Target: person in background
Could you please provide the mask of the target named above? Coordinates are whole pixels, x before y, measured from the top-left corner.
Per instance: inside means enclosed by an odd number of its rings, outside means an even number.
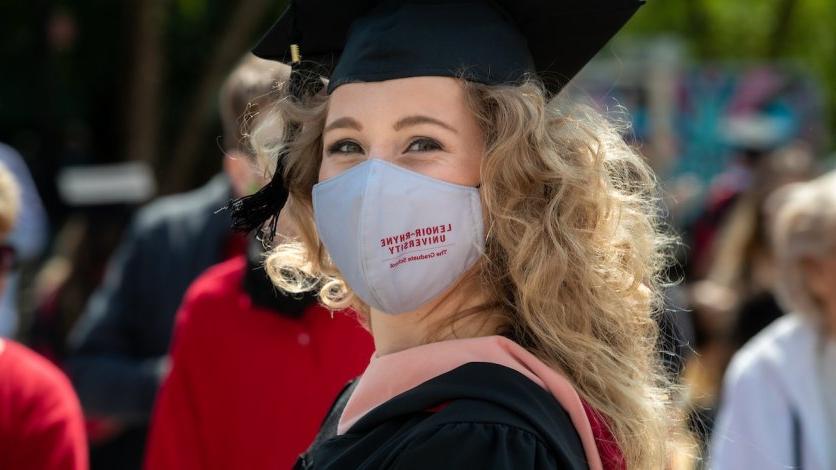
[[[86,470],[88,465],[87,447],[81,407],[66,376],[47,360],[22,345],[7,339],[0,338],[0,468],[19,470]],[[7,287],[7,277],[15,263],[15,251],[5,240],[13,226],[19,209],[19,190],[11,174],[4,165],[0,164],[0,249],[0,292]]]
[[[49,230],[47,216],[35,185],[25,162],[18,152],[11,147],[0,143],[0,161],[14,177],[20,190],[21,200],[20,210],[14,225],[7,237],[8,243],[16,249],[18,265],[37,260],[44,250],[48,240]],[[6,275],[6,287],[0,297],[0,337],[15,337],[20,320],[18,308],[20,265]]]
[[[171,353],[171,371],[160,391],[152,420],[145,466],[149,470],[172,470],[290,468],[313,438],[333,398],[349,380],[361,374],[373,352],[371,337],[347,312],[329,313],[316,303],[315,295],[285,295],[275,289],[261,266],[264,254],[262,242],[252,237],[247,254],[212,267],[192,284],[178,313]],[[225,129],[236,131],[224,136],[225,152],[257,165],[236,124],[244,116],[243,123],[258,122],[261,98],[269,98],[278,81],[287,80],[288,66],[249,55],[227,79],[222,92],[221,111]],[[281,223],[279,237],[293,234]]]
[[[703,444],[708,442],[717,410],[723,374],[732,356],[745,342],[784,313],[773,294],[777,272],[772,248],[769,242],[770,195],[786,185],[807,180],[814,174],[814,158],[802,143],[794,143],[773,151],[750,156],[747,168],[746,185],[728,201],[727,213],[716,227],[711,243],[711,257],[702,260],[708,269],[705,277],[687,285],[697,333],[695,345],[699,354],[691,357],[684,368],[683,379],[691,391],[692,426],[700,433]]]
[[[92,293],[101,285],[110,255],[114,252],[131,220],[131,216],[141,204],[148,202],[155,192],[152,172],[148,165],[137,162],[129,163],[67,167],[59,171],[56,179],[61,202],[71,209],[71,214],[55,235],[50,255],[43,263],[33,280],[31,303],[25,335],[27,343],[32,349],[62,366],[67,358],[67,337],[83,311]]]
[[[836,171],[809,182],[792,185],[776,193],[770,203],[775,209],[771,225],[771,238],[776,266],[778,300],[789,313],[759,333],[735,355],[726,373],[720,410],[711,444],[711,468],[718,470],[747,468],[770,469],[800,468],[816,470],[836,468],[836,345],[836,207]]]
[[[223,158],[224,171],[197,190],[159,199],[139,211],[110,262],[102,284],[91,297],[84,312],[70,333],[66,366],[88,417],[95,418],[96,442],[92,442],[91,465],[94,469],[136,469],[141,467],[149,421],[157,392],[168,371],[168,351],[177,310],[188,287],[195,278],[212,265],[242,254],[246,246],[245,236],[231,232],[229,214],[220,210],[231,198],[246,195],[256,184],[257,175],[248,159],[230,153]],[[224,130],[225,135],[235,135],[240,123],[224,121],[233,128]]]
[[[25,332],[27,344],[35,351],[59,365],[65,362],[67,355],[67,337],[83,311],[91,295],[101,284],[107,265],[108,258],[102,254],[112,254],[120,241],[125,229],[130,223],[130,206],[125,207],[77,208],[56,234],[50,256],[46,259],[33,279],[33,296],[29,324]]]

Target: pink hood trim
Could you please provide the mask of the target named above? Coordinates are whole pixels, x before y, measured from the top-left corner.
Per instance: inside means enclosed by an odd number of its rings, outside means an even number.
[[[572,385],[564,376],[547,365],[519,345],[504,337],[491,336],[477,338],[459,339],[427,344],[379,357],[374,356],[349,399],[338,424],[337,435],[342,435],[371,410],[391,399],[425,382],[468,363],[483,362],[498,364],[512,369],[522,374],[552,394],[567,412],[581,439],[590,470],[602,470],[602,463],[588,415],[582,401]]]

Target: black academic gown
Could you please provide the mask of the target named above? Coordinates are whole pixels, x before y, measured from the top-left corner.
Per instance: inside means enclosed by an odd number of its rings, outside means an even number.
[[[295,469],[560,469],[588,469],[582,443],[567,413],[551,394],[515,370],[493,363],[468,363],[428,381],[386,402],[365,415],[343,435],[336,436],[337,424],[354,386],[348,385],[332,408],[311,448],[298,460]]]

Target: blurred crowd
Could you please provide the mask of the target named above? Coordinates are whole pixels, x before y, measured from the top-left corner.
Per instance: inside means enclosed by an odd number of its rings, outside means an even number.
[[[150,177],[141,166],[112,166],[63,176],[59,186],[63,199],[74,202],[75,212],[59,227],[50,227],[25,163],[13,147],[0,146],[0,338],[0,468],[87,468],[99,469],[288,468],[311,441],[331,402],[348,380],[362,372],[372,352],[371,339],[347,311],[328,314],[313,298],[284,295],[274,289],[260,265],[268,240],[232,233],[225,206],[230,199],[250,194],[264,183],[265,171],[246,145],[246,131],[277,84],[288,77],[284,66],[249,58],[244,59],[225,81],[218,100],[222,123],[223,171],[197,190],[158,199],[133,211],[147,197]],[[670,187],[671,228],[682,240],[671,269],[667,305],[659,317],[663,333],[659,349],[670,373],[682,383],[681,407],[699,448],[682,465],[722,469],[767,468],[775,461],[807,462],[806,468],[836,468],[836,451],[826,437],[836,425],[836,218],[836,176],[812,146],[800,139],[764,139],[745,126],[731,133],[728,164],[699,195],[686,196]],[[689,216],[675,217],[683,204],[699,200]]]

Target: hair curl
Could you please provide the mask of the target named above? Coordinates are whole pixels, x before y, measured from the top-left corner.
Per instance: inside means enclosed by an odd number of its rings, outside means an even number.
[[[654,319],[670,240],[661,229],[655,177],[642,158],[624,142],[619,129],[589,107],[569,105],[561,99],[548,100],[541,83],[530,81],[518,86],[490,86],[465,82],[467,100],[484,133],[487,146],[481,169],[481,196],[486,215],[486,249],[477,269],[482,287],[501,312],[502,327],[537,356],[567,374],[585,400],[605,416],[630,468],[663,468],[666,464],[673,430],[671,388],[661,371],[656,350],[658,328]],[[303,130],[291,144],[253,130],[254,147],[266,159],[274,159],[282,145],[291,145],[283,179],[290,194],[285,212],[296,229],[296,239],[279,242],[266,259],[266,269],[278,287],[290,292],[301,292],[319,285],[321,302],[334,309],[352,307],[363,316],[369,309],[348,287],[329,258],[315,230],[311,197],[322,155],[322,132],[327,111],[327,95],[320,94],[301,103],[284,97],[275,106],[275,119],[300,121]]]

